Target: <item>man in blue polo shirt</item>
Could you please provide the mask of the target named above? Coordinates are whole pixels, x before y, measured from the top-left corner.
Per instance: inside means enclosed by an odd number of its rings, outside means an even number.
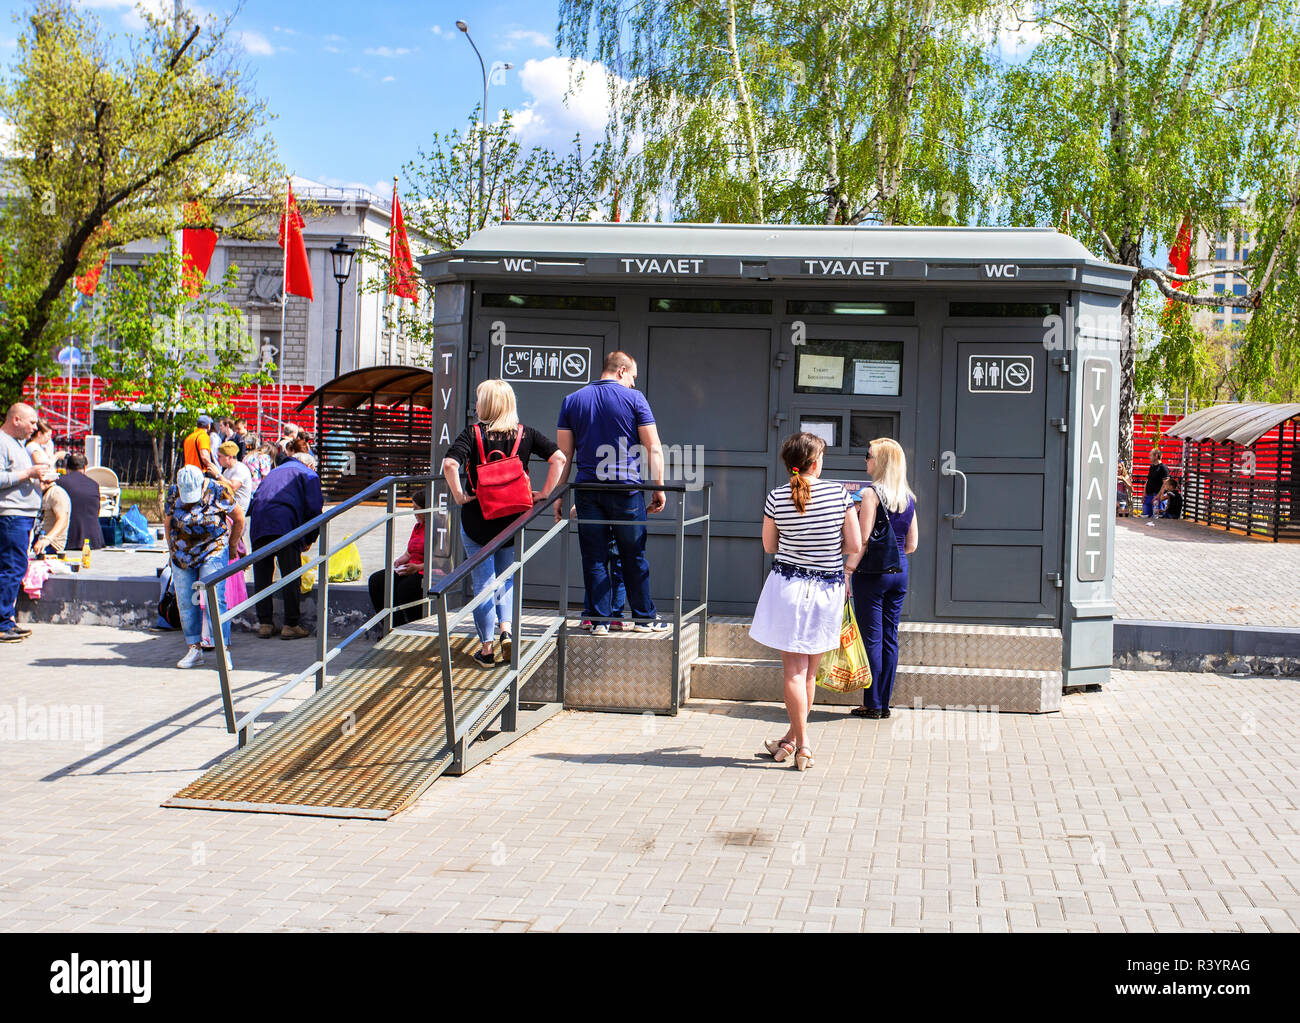
[[[652,412],[644,396],[635,390],[637,371],[635,360],[618,350],[606,356],[601,378],[565,398],[557,421],[557,445],[566,457],[564,483],[575,460],[578,468],[577,483],[610,482],[642,483],[642,456],[648,454],[649,474],[656,486],[663,486],[663,452]],[[588,604],[594,611],[593,635],[608,634],[606,620],[612,616],[611,582],[606,562],[611,534],[616,545],[633,619],[632,632],[664,632],[670,625],[658,620],[650,593],[649,566],[645,556],[647,508],[642,490],[576,491],[577,519],[627,521],[628,526],[578,525],[578,532]],[[663,490],[654,491],[647,511],[657,514],[667,503]],[[556,522],[560,521],[562,510],[558,500],[555,506]]]

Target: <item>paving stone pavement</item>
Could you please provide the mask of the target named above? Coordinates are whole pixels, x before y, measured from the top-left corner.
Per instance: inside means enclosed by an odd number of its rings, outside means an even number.
[[[1118,617],[1130,619],[1300,628],[1300,544],[1268,542],[1185,521],[1159,520],[1152,527],[1139,518],[1117,518],[1114,591]]]
[[[38,625],[31,640],[0,650],[0,844],[0,928],[7,930],[582,930],[1293,931],[1300,929],[1297,707],[1295,681],[1152,672],[1116,673],[1105,693],[1067,696],[1060,714],[1039,716],[900,710],[886,723],[855,719],[838,710],[817,711],[812,729],[818,764],[803,776],[754,753],[783,727],[779,705],[691,704],[675,718],[567,712],[547,723],[463,778],[438,780],[414,809],[387,822],[162,809],[159,804],[233,747],[220,719],[214,671],[176,672],[177,639],[97,627]],[[102,711],[103,741],[15,738],[14,716],[76,703]],[[234,647],[244,707],[307,650],[300,644],[245,639]]]

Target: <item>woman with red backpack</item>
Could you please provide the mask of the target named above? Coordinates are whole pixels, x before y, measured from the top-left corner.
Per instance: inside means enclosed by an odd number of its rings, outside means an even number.
[[[533,505],[533,497],[551,494],[563,474],[566,458],[551,438],[519,422],[514,391],[504,380],[491,379],[479,384],[476,394],[476,421],[459,435],[445,454],[441,468],[451,495],[461,509],[461,536],[467,557],[471,558]],[[494,631],[498,630],[503,643],[510,639],[513,591],[513,577],[498,586],[492,598],[483,601],[473,612],[481,648],[472,658],[483,667],[494,667]],[[513,540],[470,574],[476,597],[486,589],[493,578],[510,568],[513,558]],[[533,494],[527,470],[532,457],[548,462],[548,475],[539,495]],[[463,489],[460,476],[463,465],[468,486]]]

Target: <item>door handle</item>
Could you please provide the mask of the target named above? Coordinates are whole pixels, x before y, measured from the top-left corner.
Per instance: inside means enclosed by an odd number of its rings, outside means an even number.
[[[784,413],[778,412],[772,417],[772,428],[779,429],[782,423],[788,419],[788,415]]]
[[[965,515],[967,510],[967,480],[965,474],[954,467],[945,466],[940,470],[944,475],[951,476],[957,476],[961,478],[962,488],[961,506],[960,511],[955,512],[945,513],[945,519],[952,521],[956,521]]]

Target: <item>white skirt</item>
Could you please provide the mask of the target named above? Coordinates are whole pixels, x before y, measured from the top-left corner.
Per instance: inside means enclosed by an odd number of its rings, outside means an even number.
[[[750,630],[751,637],[761,644],[785,652],[812,654],[822,654],[838,648],[845,603],[845,586],[843,582],[800,577],[788,578],[774,571],[769,573],[758,602]]]

